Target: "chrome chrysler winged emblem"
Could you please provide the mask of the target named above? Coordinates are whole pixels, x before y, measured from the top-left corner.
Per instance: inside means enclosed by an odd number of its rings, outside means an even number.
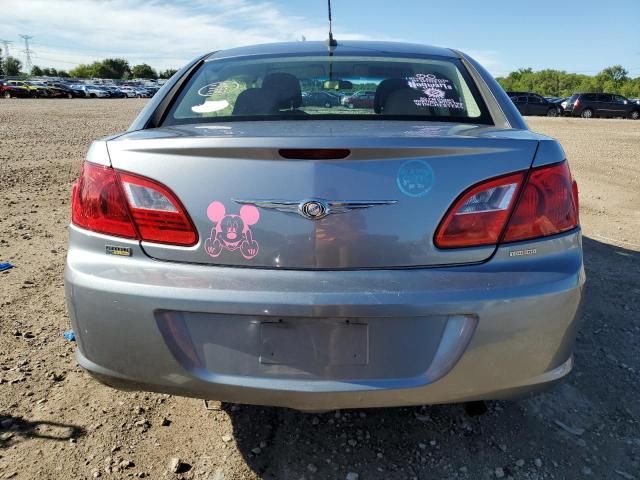
[[[267,199],[262,200],[237,199],[233,199],[234,202],[244,205],[253,205],[259,208],[272,209],[287,213],[296,213],[308,219],[317,220],[325,217],[330,214],[339,213],[345,213],[349,211],[354,210],[370,208],[375,206],[390,205],[397,203],[396,200],[349,201],[332,201],[315,198],[298,201]]]

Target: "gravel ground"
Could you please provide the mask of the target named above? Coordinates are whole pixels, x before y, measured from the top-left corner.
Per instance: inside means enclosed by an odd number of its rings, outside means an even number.
[[[90,140],[96,137],[125,129],[145,100],[0,100],[0,261],[11,261],[17,267],[0,275],[0,478],[47,479],[93,478],[320,479],[491,479],[495,478],[540,479],[640,479],[640,356],[638,350],[640,332],[640,121],[530,118],[531,128],[561,139],[580,185],[588,291],[583,325],[576,346],[576,368],[567,381],[545,394],[515,402],[490,402],[485,416],[468,417],[460,405],[333,412],[315,416],[282,409],[224,405],[221,410],[206,410],[201,401],[156,394],[118,392],[98,384],[74,364],[73,345],[60,336],[69,326],[65,310],[62,279],[71,186]]]

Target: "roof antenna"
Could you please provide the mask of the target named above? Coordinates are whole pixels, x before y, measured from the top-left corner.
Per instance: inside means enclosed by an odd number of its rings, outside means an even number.
[[[332,21],[331,4],[331,0],[328,0],[328,8],[329,30],[329,37],[326,42],[327,46],[330,50],[333,48],[337,47],[338,44],[336,40],[334,39],[332,31]]]

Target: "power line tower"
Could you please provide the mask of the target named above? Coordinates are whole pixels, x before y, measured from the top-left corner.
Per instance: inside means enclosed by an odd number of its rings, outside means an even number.
[[[33,65],[32,62],[31,56],[34,52],[30,49],[29,44],[29,40],[33,38],[33,36],[27,35],[18,35],[25,40],[25,50],[23,51],[25,55],[25,66],[28,72],[29,71],[30,71]]]
[[[9,49],[9,45],[13,43],[14,42],[0,39],[0,44],[1,42],[4,46],[4,48],[3,52],[5,57],[9,57],[10,56]]]

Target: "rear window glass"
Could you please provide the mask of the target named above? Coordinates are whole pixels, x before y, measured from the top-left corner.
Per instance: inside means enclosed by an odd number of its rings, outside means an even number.
[[[345,56],[339,57],[321,56],[292,56],[288,57],[244,57],[206,61],[193,75],[181,91],[164,120],[164,125],[221,121],[250,120],[359,119],[418,119],[492,124],[491,118],[475,85],[463,65],[455,59],[429,58],[401,58]]]

